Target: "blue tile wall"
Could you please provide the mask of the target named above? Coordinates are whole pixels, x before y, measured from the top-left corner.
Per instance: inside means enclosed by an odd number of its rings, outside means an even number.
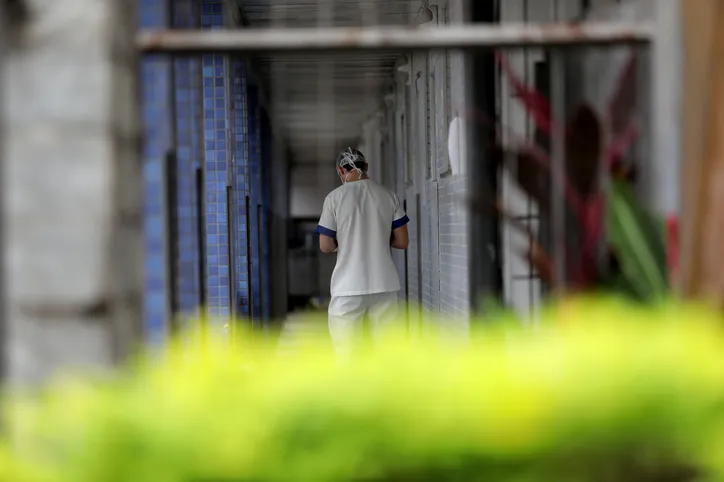
[[[226,188],[229,181],[230,160],[229,91],[228,59],[226,55],[209,54],[202,57],[203,101],[203,129],[204,135],[206,228],[207,272],[207,302],[209,315],[215,318],[230,316],[230,296],[229,292],[230,274],[229,246],[227,216]],[[201,0],[201,29],[224,29],[223,2],[219,0]]]
[[[260,231],[259,206],[262,202],[261,195],[260,123],[259,88],[248,82],[247,87],[248,154],[249,166],[249,186],[251,205],[248,227],[250,231],[249,239],[251,243],[251,278],[250,282],[251,292],[251,302],[253,313],[257,319],[261,318],[261,302],[262,296],[260,256]]]
[[[198,194],[196,190],[195,173],[201,158],[201,118],[200,57],[181,57],[174,60],[176,148],[177,152],[177,206],[178,232],[177,247],[178,259],[174,260],[177,267],[177,277],[175,281],[177,289],[180,313],[184,319],[198,314],[200,306],[199,257],[200,250],[197,228],[197,204]],[[199,26],[199,0],[174,0],[172,12],[172,24],[174,28],[194,28]]]
[[[236,220],[235,247],[236,256],[235,263],[237,299],[237,311],[240,316],[248,316],[250,299],[247,258],[247,251],[248,247],[247,234],[246,197],[249,193],[248,181],[249,177],[248,148],[248,130],[246,99],[246,81],[244,61],[241,57],[233,57],[231,61],[232,95],[232,112],[234,139],[234,180]]]
[[[205,276],[208,314],[226,319],[230,314],[233,300],[240,315],[248,315],[252,306],[256,318],[268,319],[271,312],[271,261],[270,257],[271,181],[270,161],[272,140],[271,128],[267,114],[261,106],[258,88],[247,81],[244,57],[210,54],[194,57],[147,56],[142,62],[143,110],[146,142],[144,153],[145,164],[146,298],[147,338],[152,343],[164,343],[168,331],[167,322],[170,316],[168,290],[175,283],[181,315],[197,315],[201,296],[200,275]],[[216,29],[224,28],[223,0],[141,0],[139,24],[144,28],[191,28]],[[165,225],[164,156],[175,147],[177,157],[177,216],[178,220],[177,259],[167,260]],[[197,230],[197,200],[202,201],[205,215],[204,233],[206,273],[199,273],[200,248]],[[205,182],[203,194],[196,192],[195,171],[198,166],[204,168]],[[176,263],[177,280],[168,280],[168,263]],[[232,214],[233,239],[229,239],[227,212]],[[232,205],[227,205],[227,185],[232,187]],[[250,197],[250,212],[247,218],[245,206],[246,196]],[[234,259],[229,259],[229,245],[234,245]],[[230,295],[230,282],[233,278],[235,284]]]
[[[170,59],[164,55],[144,56],[141,62],[142,108],[144,135],[144,155],[145,208],[144,219],[146,256],[145,260],[146,276],[145,311],[146,340],[151,344],[159,344],[165,342],[167,331],[168,307],[167,289],[168,285],[167,263],[165,246],[164,177],[163,161],[167,153],[172,147],[172,76]],[[168,3],[164,0],[140,0],[139,17],[140,28],[166,28],[169,23],[169,12]]]
[[[272,140],[271,127],[266,111],[261,107],[258,88],[247,81],[244,57],[212,54],[194,57],[147,56],[142,62],[143,108],[146,142],[144,154],[145,165],[146,201],[145,211],[147,288],[146,293],[147,339],[153,343],[162,343],[166,338],[169,315],[168,290],[175,283],[181,315],[197,315],[200,301],[200,275],[204,275],[207,288],[206,296],[208,312],[213,318],[230,316],[233,300],[239,315],[249,315],[252,306],[256,318],[268,319],[271,312],[271,261],[270,257],[271,181],[270,161]],[[216,29],[224,28],[223,0],[172,0],[141,0],[139,24],[146,28],[191,28]],[[177,157],[177,216],[178,220],[177,259],[167,260],[165,232],[164,155],[175,146]],[[200,248],[197,230],[197,200],[202,201],[205,215],[204,233],[206,273],[199,273]],[[205,182],[203,194],[196,192],[195,171],[198,166],[204,168]],[[176,264],[177,280],[169,280],[167,266],[172,262]],[[229,239],[227,211],[232,214],[233,239]],[[227,185],[232,187],[232,205],[227,205]],[[250,212],[247,218],[245,206],[246,196],[250,197]],[[229,245],[234,247],[234,259],[229,259]],[[230,282],[233,278],[235,282],[230,295]]]

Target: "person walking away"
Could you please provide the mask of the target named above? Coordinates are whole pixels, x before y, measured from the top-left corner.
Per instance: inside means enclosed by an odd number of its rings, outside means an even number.
[[[358,149],[347,148],[338,155],[336,166],[342,185],[329,193],[325,199],[318,227],[320,250],[324,253],[337,253],[337,258],[331,281],[331,298],[328,310],[329,331],[336,351],[343,355],[348,354],[352,346],[362,332],[364,318],[369,317],[374,337],[378,335],[396,319],[400,282],[392,257],[391,248],[403,250],[408,248],[408,235],[407,226],[409,219],[395,194],[369,177],[367,160]]]

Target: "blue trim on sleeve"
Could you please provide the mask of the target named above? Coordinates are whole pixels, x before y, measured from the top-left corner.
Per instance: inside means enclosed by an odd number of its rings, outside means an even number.
[[[409,223],[409,219],[407,215],[404,215],[403,217],[397,220],[392,223],[392,230],[398,229],[399,228]]]
[[[331,238],[336,239],[336,231],[327,228],[320,225],[318,225],[316,229],[316,233],[321,234],[327,236]]]

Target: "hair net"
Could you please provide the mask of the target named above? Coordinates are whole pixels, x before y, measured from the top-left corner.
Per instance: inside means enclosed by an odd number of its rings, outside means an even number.
[[[359,150],[349,147],[340,152],[337,158],[336,167],[349,169],[350,167],[358,172],[361,177],[364,173],[363,167],[364,169],[366,162],[365,157]],[[340,173],[340,176],[344,183],[345,177],[344,179]]]

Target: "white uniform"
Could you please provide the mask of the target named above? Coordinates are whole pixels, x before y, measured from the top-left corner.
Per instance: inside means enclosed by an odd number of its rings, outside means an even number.
[[[317,232],[336,239],[338,243],[338,257],[331,281],[331,299],[329,307],[329,326],[333,341],[340,350],[347,350],[352,339],[361,331],[363,317],[369,316],[375,332],[379,332],[380,326],[395,318],[397,307],[397,293],[400,288],[400,281],[392,259],[390,242],[392,231],[407,224],[409,220],[396,195],[370,178],[346,183],[333,191],[326,197]]]

